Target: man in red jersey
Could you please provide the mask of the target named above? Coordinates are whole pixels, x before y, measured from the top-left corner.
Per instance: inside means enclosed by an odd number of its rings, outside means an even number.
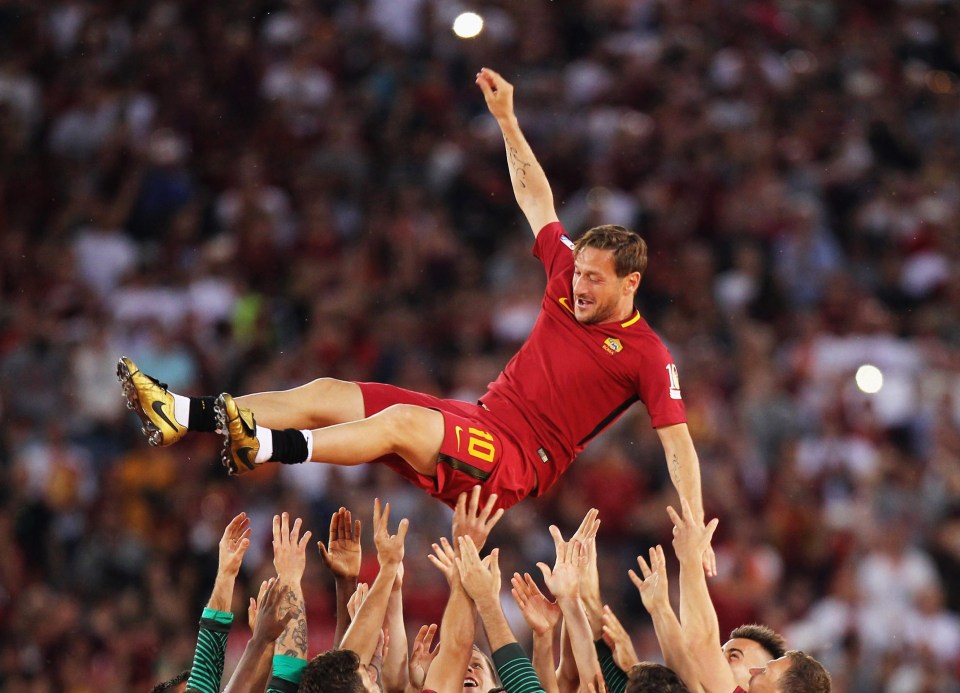
[[[245,473],[265,462],[299,463],[310,460],[339,465],[382,462],[451,507],[460,493],[481,482],[485,496],[496,492],[499,506],[506,508],[530,495],[540,495],[553,485],[584,446],[635,402],[643,400],[663,446],[672,482],[699,518],[703,518],[699,462],[686,423],[676,367],[667,349],[634,307],[634,297],[647,263],[646,243],[635,232],[611,224],[590,229],[574,244],[558,221],[549,183],[520,129],[513,109],[513,87],[496,72],[484,68],[475,79],[502,131],[514,193],[535,235],[534,253],[544,264],[548,281],[540,315],[528,339],[477,404],[441,399],[383,384],[346,382],[324,377],[292,390],[248,395],[189,398],[169,392],[163,384],[141,372],[129,358],[121,357],[117,372],[130,408],[141,418],[144,432],[155,446],[173,444],[189,431],[221,431],[226,439],[222,461],[234,475]],[[704,562],[709,573],[715,571],[712,550],[705,551]]]

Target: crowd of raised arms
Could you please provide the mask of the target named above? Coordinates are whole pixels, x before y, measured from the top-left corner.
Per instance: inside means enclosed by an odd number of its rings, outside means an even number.
[[[224,690],[228,693],[357,693],[379,691],[386,693],[444,693],[469,689],[515,693],[580,691],[622,693],[742,692],[827,693],[831,688],[830,676],[818,661],[798,650],[786,650],[783,638],[766,626],[749,623],[734,630],[724,645],[708,592],[702,557],[718,524],[691,521],[689,504],[665,509],[674,525],[673,546],[680,564],[679,618],[670,600],[664,548],[660,544],[637,556],[638,571],[628,573],[652,619],[665,664],[639,661],[627,629],[602,599],[596,548],[601,521],[597,509],[589,509],[575,533],[566,539],[555,525],[549,527],[556,549],[555,565],[535,564],[545,590],[530,571],[509,576],[510,591],[534,638],[529,658],[512,631],[501,604],[500,548],[486,547],[488,535],[503,515],[493,494],[481,505],[479,485],[460,495],[454,513],[450,537],[437,537],[428,558],[449,584],[449,595],[441,624],[423,624],[409,644],[403,609],[404,553],[410,520],[390,521],[390,504],[374,499],[372,526],[379,571],[371,584],[360,582],[362,522],[344,506],[332,514],[327,541],[317,541],[318,554],[336,582],[336,628],[332,648],[320,653],[308,652],[306,596],[311,587],[302,585],[312,532],[285,512],[272,518],[274,576],[261,583],[257,596],[249,599],[248,617],[251,636]],[[241,512],[229,522],[220,540],[218,570],[211,596],[203,611],[192,668],[154,688],[154,693],[176,689],[212,693],[220,691],[227,640],[231,627],[234,584],[253,530],[249,516]],[[554,649],[559,624],[559,655]]]

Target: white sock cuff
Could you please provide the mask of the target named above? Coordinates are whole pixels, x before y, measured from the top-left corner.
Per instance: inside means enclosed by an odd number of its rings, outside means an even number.
[[[187,429],[189,424],[190,400],[188,397],[172,393],[171,393],[174,399],[174,417],[177,423]]]
[[[256,425],[256,435],[260,445],[259,450],[256,456],[255,463],[259,464],[269,461],[273,453],[273,443],[272,430],[259,425]]]
[[[312,461],[313,457],[313,446],[312,431],[303,429],[299,432],[304,435],[306,441],[307,449],[307,457],[305,461]]]

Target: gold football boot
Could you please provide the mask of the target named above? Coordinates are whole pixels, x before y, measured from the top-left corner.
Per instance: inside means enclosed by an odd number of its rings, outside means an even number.
[[[230,394],[223,393],[216,399],[214,407],[218,428],[224,437],[224,446],[221,456],[222,463],[231,475],[241,475],[253,470],[259,465],[255,460],[260,448],[260,443],[256,435],[256,424],[252,411],[238,406]]]
[[[141,372],[131,359],[121,356],[117,368],[117,376],[122,388],[127,407],[133,411],[140,418],[142,425],[142,431],[152,446],[167,446],[176,443],[187,433],[187,427],[176,421],[174,413],[174,397],[168,390],[166,384]]]

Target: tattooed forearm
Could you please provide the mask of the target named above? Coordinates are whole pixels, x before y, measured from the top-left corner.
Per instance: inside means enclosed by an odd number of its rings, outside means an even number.
[[[295,589],[289,589],[284,598],[284,606],[295,615],[285,627],[283,632],[277,641],[276,653],[297,658],[306,658],[307,650],[307,630],[305,606],[302,596]]]
[[[526,176],[527,170],[532,164],[521,159],[518,148],[511,144],[507,138],[504,138],[506,146],[508,159],[508,164],[516,184],[523,188],[526,188]]]
[[[673,455],[669,462],[669,472],[675,486],[679,486],[680,480],[680,464],[678,455],[674,454]]]

